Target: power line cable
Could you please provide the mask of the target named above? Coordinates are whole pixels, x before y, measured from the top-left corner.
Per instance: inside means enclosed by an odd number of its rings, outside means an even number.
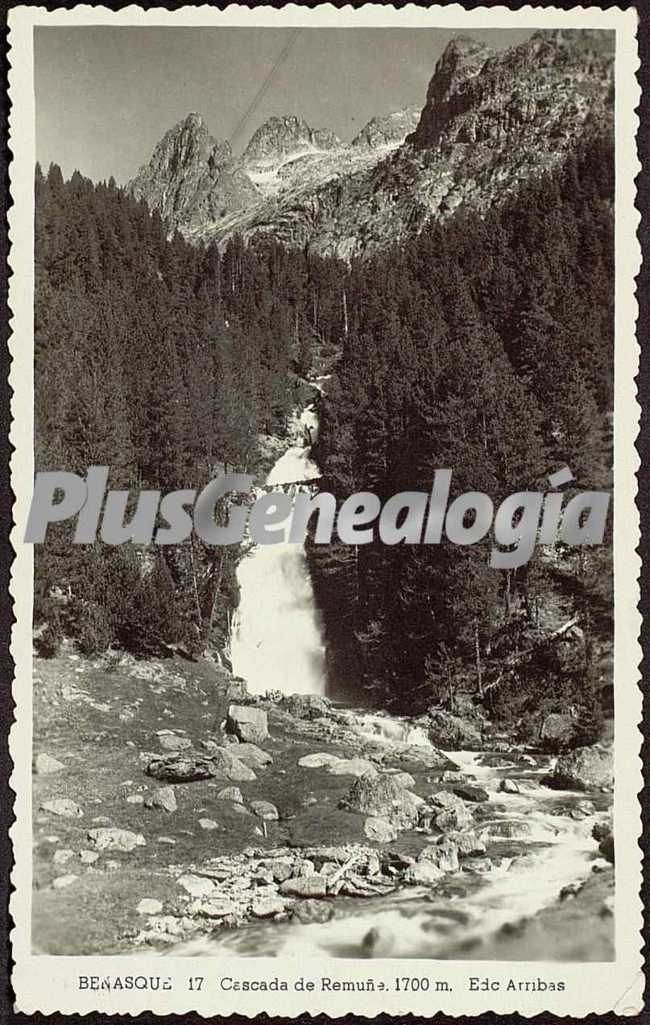
[[[297,38],[301,31],[301,28],[295,28],[292,33],[258,91],[232,133],[229,140],[231,145],[255,110],[266,93],[276,72],[287,57]]]

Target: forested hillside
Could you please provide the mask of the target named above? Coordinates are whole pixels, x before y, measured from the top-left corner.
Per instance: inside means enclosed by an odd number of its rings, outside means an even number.
[[[468,490],[485,491],[495,503],[519,490],[549,491],[547,475],[568,463],[580,489],[610,486],[609,421],[613,381],[613,157],[610,144],[596,139],[572,155],[561,169],[522,188],[517,197],[485,216],[463,210],[389,252],[349,266],[269,241],[199,249],[167,233],[160,216],[112,183],[95,185],[76,174],[66,184],[57,166],[36,177],[36,468],[66,468],[82,474],[92,463],[111,466],[110,486],[167,490],[200,486],[223,470],[257,471],[261,434],[283,435],[290,411],[304,399],[304,383],[325,353],[338,359],[320,406],[321,433],[316,453],[326,489],[340,498],[368,489],[384,500],[399,491],[429,491],[435,468],[453,469],[451,498]],[[591,703],[599,678],[598,659],[611,640],[611,562],[609,550],[539,552],[516,572],[488,568],[489,539],[479,545],[311,546],[311,567],[325,625],[330,675],[335,684],[402,710],[452,700],[460,681],[470,691],[492,690],[492,706],[542,690],[549,707]],[[196,539],[161,550],[72,546],[63,527],[37,552],[36,621],[49,623],[40,643],[45,651],[66,631],[89,653],[114,644],[142,652],[180,641],[192,650],[224,649],[237,596],[234,572],[240,548],[208,548]],[[547,648],[517,671],[504,670],[503,663],[576,613],[583,646],[563,660]]]
[[[460,212],[444,226],[433,224],[409,243],[352,268],[346,296],[350,316],[340,364],[322,407],[318,454],[326,488],[342,498],[359,490],[373,491],[383,500],[400,491],[430,491],[435,468],[453,469],[451,498],[469,490],[485,491],[497,505],[507,495],[523,490],[550,491],[547,475],[568,463],[580,489],[611,486],[607,411],[611,410],[613,377],[613,154],[609,144],[598,140],[571,157],[562,170],[526,185],[514,200],[484,217]],[[584,554],[537,552],[530,563],[513,572],[488,568],[489,540],[470,547],[413,545],[313,546],[311,555],[327,629],[331,674],[342,683],[361,679],[379,703],[407,710],[450,698],[449,690],[465,677],[468,689],[478,692],[496,676],[508,686],[494,691],[494,700],[518,701],[531,689],[552,708],[587,701],[598,679],[596,659],[611,638],[610,551],[601,547]],[[560,610],[579,613],[584,642],[579,657],[558,662],[555,651],[543,651],[520,672],[504,672],[503,656],[530,646],[552,627],[561,626]]]
[[[201,486],[224,470],[256,472],[259,434],[283,434],[300,379],[308,373],[312,350],[340,337],[342,312],[331,278],[339,267],[269,243],[257,251],[233,241],[221,256],[214,247],[198,250],[176,235],[169,240],[161,218],[112,182],[95,185],[77,173],[66,183],[54,164],[46,177],[36,172],[35,424],[37,469],[66,469],[83,475],[91,464],[110,465],[109,487],[169,489]],[[71,546],[69,529],[60,527],[37,552],[35,619],[50,624],[41,646],[54,646],[63,631],[73,634],[86,652],[105,649],[112,641],[138,651],[177,641],[202,651],[209,640],[224,647],[229,613],[237,603],[233,570],[240,553],[234,546],[208,549],[197,540],[148,554],[132,546]]]

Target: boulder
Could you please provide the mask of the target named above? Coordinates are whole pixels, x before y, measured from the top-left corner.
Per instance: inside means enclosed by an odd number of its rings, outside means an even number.
[[[250,807],[256,816],[266,821],[277,821],[279,817],[278,810],[276,806],[270,802],[263,800],[250,801]]]
[[[237,910],[235,903],[227,899],[222,899],[216,898],[205,900],[198,899],[190,903],[187,910],[189,914],[201,917],[215,919],[225,918],[236,914]]]
[[[167,786],[158,789],[144,801],[146,808],[163,810],[169,813],[174,813],[177,809],[177,802],[174,790],[171,786]]]
[[[239,787],[226,787],[221,790],[216,795],[218,799],[232,801],[244,805],[244,798]]]
[[[188,738],[179,736],[172,734],[164,734],[158,737],[159,745],[163,751],[172,752],[185,750],[192,747],[192,741]]]
[[[547,750],[554,752],[562,750],[570,746],[575,738],[575,722],[569,714],[551,713],[544,718],[540,731],[540,738],[543,747]]]
[[[545,778],[544,782],[549,786],[555,789],[569,789],[585,791],[613,784],[613,759],[611,750],[605,748],[599,745],[578,748],[559,757],[553,773]]]
[[[36,756],[34,763],[34,770],[36,774],[41,775],[56,773],[66,768],[60,761],[46,753],[42,753]]]
[[[594,806],[593,802],[587,799],[580,799],[576,804],[576,808],[580,813],[586,817],[593,815],[596,811],[595,804]]]
[[[445,839],[455,845],[458,853],[461,857],[485,853],[486,849],[485,841],[482,836],[473,831],[450,832],[446,834]]]
[[[453,793],[465,801],[474,802],[484,802],[489,800],[489,795],[487,791],[480,787],[469,784],[457,784],[452,787]]]
[[[287,902],[279,897],[270,896],[257,898],[253,903],[251,907],[251,914],[257,918],[266,918],[273,917],[284,912],[287,906]]]
[[[303,756],[298,760],[298,766],[306,768],[317,768],[328,767],[341,761],[341,757],[330,753],[324,752],[310,754]]]
[[[88,838],[97,850],[116,850],[129,852],[140,846],[145,846],[146,842],[143,834],[137,834],[129,830],[113,827],[102,827],[88,830]]]
[[[386,820],[378,817],[368,817],[365,822],[364,827],[364,831],[366,835],[371,841],[383,844],[393,842],[397,837],[398,833],[394,826]]]
[[[436,883],[443,878],[445,873],[431,860],[423,860],[409,866],[405,871],[402,878],[405,883],[412,885],[431,885]]]
[[[505,778],[501,780],[498,791],[511,794],[518,794],[520,790],[519,784],[513,780],[508,778]]]
[[[408,744],[405,748],[402,759],[406,761],[418,763],[426,768],[433,769],[446,769],[452,767],[453,764],[444,752],[436,749],[435,747],[427,745],[422,745]]]
[[[211,756],[211,761],[216,770],[215,774],[224,776],[228,779],[234,782],[242,782],[253,781],[257,778],[253,769],[238,758],[239,744],[235,747],[229,747],[218,748]]]
[[[219,823],[212,819],[208,818],[199,818],[199,827],[206,831],[217,831],[222,829]]]
[[[575,898],[581,890],[584,883],[579,883],[570,883],[561,888],[559,895],[560,902],[563,902],[570,898]]]
[[[264,870],[269,872],[274,882],[281,883],[292,877],[293,869],[292,863],[278,858],[263,862],[262,866]]]
[[[58,816],[72,818],[82,817],[84,813],[82,808],[74,801],[68,798],[56,798],[45,802],[39,807],[43,810]]]
[[[454,872],[459,870],[458,848],[454,842],[445,837],[444,839],[437,843],[429,845],[421,851],[417,862],[430,862],[437,866],[437,868],[444,872]]]
[[[211,879],[190,873],[186,873],[177,879],[177,884],[193,897],[201,897],[211,895],[215,889],[215,885]]]
[[[290,714],[297,718],[310,720],[326,716],[329,712],[331,708],[331,702],[327,699],[321,696],[308,694],[302,695],[300,694],[284,695],[281,700],[281,707]]]
[[[611,821],[600,821],[595,823],[592,829],[592,837],[598,842],[603,840],[612,833],[612,826]]]
[[[311,899],[306,899],[298,901],[294,906],[292,913],[293,917],[303,924],[323,923],[328,921],[334,916],[334,909],[331,903],[326,901]]]
[[[477,723],[443,710],[435,710],[429,713],[428,735],[432,744],[444,750],[480,750],[482,746],[482,738],[480,729]]]
[[[236,748],[236,757],[250,768],[255,769],[262,768],[273,763],[273,758],[271,754],[263,750],[253,743],[239,743]]]
[[[226,688],[224,696],[228,701],[241,701],[247,699],[249,695],[245,681],[241,678],[235,678]]]
[[[99,859],[100,855],[96,852],[88,850],[83,850],[79,852],[79,858],[82,863],[88,865],[96,863]]]
[[[593,825],[591,836],[598,842],[600,854],[610,863],[614,865],[614,840],[611,817],[597,822]]]
[[[173,783],[182,783],[213,778],[218,775],[218,769],[209,755],[198,756],[178,754],[176,755],[155,757],[149,761],[145,769],[146,774],[158,780]]]
[[[328,768],[328,773],[336,775],[350,775],[360,777],[367,775],[375,776],[379,774],[375,765],[371,762],[359,757],[348,759],[340,759],[330,764]]]
[[[432,819],[437,829],[443,832],[451,830],[462,830],[472,825],[473,821],[472,815],[465,803],[458,795],[448,791],[441,791],[428,798],[433,810]]]
[[[353,811],[361,812],[374,817],[382,818],[398,829],[410,829],[415,827],[418,823],[421,800],[389,775],[378,776],[364,775],[354,781],[348,795],[345,806]]]
[[[304,898],[321,898],[326,896],[327,890],[325,877],[315,873],[305,876],[301,876],[297,878],[291,878],[281,883],[279,887],[280,894],[290,896],[294,896]]]
[[[226,724],[226,731],[238,737],[241,742],[259,744],[269,737],[267,713],[262,709],[252,706],[234,704],[229,706]]]
[[[607,861],[614,865],[615,861],[614,840],[613,834],[609,833],[606,837],[603,838],[599,844],[599,852]]]
[[[416,784],[414,777],[409,773],[404,771],[399,771],[391,774],[393,779],[397,781],[401,785],[407,789],[413,788]]]
[[[574,806],[569,809],[569,816],[576,821],[581,821],[595,814],[596,810],[594,804],[588,800],[582,800],[577,802]]]
[[[136,908],[136,913],[143,915],[159,914],[162,910],[164,904],[159,900],[151,898],[143,898],[138,904]]]

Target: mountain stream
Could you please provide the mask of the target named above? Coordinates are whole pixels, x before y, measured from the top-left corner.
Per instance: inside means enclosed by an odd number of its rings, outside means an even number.
[[[497,932],[555,903],[562,888],[589,877],[596,854],[592,837],[593,815],[580,819],[568,815],[585,794],[550,790],[541,783],[553,760],[537,754],[535,760],[491,752],[450,751],[449,759],[488,793],[493,809],[476,828],[486,840],[488,860],[477,858],[476,872],[461,872],[461,883],[444,896],[424,887],[408,887],[371,900],[337,899],[338,914],[330,921],[305,924],[260,923],[212,938],[211,949],[246,956],[338,956],[421,957],[498,956],[482,953]],[[290,693],[325,695],[325,662],[323,638],[304,549],[300,545],[286,543],[255,547],[241,562],[237,573],[242,596],[233,631],[231,651],[234,673],[244,677],[252,694],[274,690]],[[349,717],[362,738],[421,745],[430,743],[423,728],[393,716],[349,709]],[[310,446],[295,444],[284,453],[268,474],[268,486],[312,479],[320,474],[310,455]],[[314,440],[318,420],[311,406],[300,416],[300,428]],[[504,776],[515,781],[520,792],[504,794],[498,789]],[[608,803],[604,795],[590,795],[600,811]]]

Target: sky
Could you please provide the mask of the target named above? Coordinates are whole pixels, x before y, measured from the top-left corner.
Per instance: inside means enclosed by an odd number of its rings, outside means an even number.
[[[263,96],[242,125],[255,96],[295,31],[290,28],[145,28],[96,26],[83,28],[40,27],[35,29],[36,152],[44,169],[53,161],[60,165],[66,178],[75,170],[96,181],[114,177],[119,184],[126,183],[148,159],[163,133],[193,110],[203,115],[210,131],[218,140],[229,139],[236,153],[241,152],[255,129],[272,115],[295,114],[304,118],[312,128],[326,128],[349,140],[374,116],[414,104],[422,107],[436,61],[455,32],[435,29],[304,28],[299,31],[285,59],[279,64]],[[531,30],[491,30],[466,32],[495,48],[514,45],[531,36]]]

